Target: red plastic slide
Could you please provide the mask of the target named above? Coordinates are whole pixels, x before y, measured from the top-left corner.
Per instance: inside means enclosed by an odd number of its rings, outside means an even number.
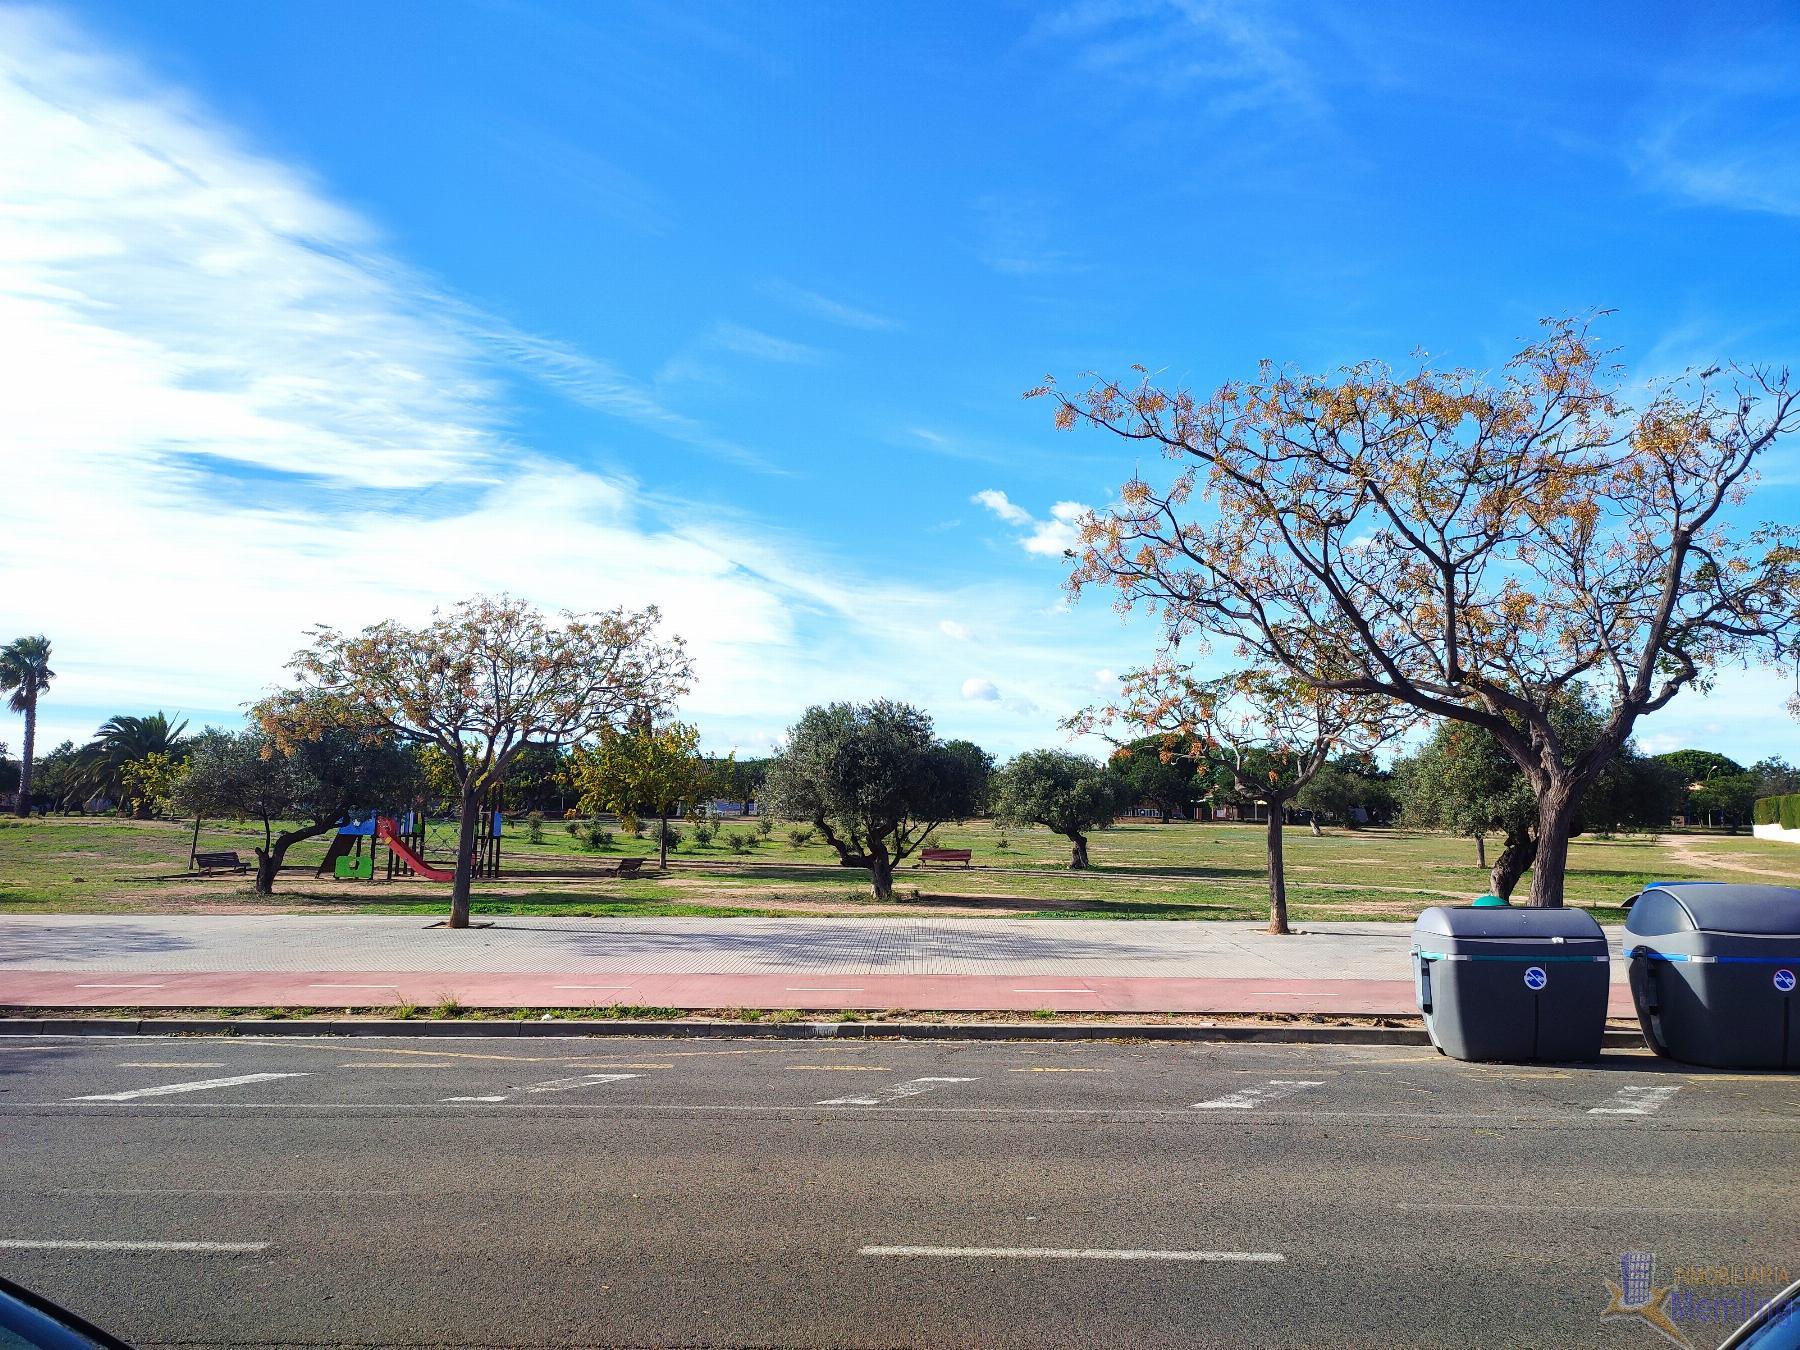
[[[376,836],[414,872],[425,879],[438,882],[451,882],[454,878],[454,871],[434,867],[426,863],[397,836],[396,823],[392,817],[379,816],[376,825]]]

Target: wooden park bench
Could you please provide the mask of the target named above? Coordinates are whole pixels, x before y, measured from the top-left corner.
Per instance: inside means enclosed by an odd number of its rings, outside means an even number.
[[[972,866],[972,849],[927,848],[921,851],[919,866],[923,866],[928,863],[959,863],[966,869]]]
[[[193,854],[193,863],[200,871],[230,871],[243,872],[248,870],[248,866],[234,850],[217,852],[197,853]]]
[[[641,858],[626,858],[613,865],[600,868],[597,874],[603,877],[618,877],[627,878],[639,876],[645,860]]]

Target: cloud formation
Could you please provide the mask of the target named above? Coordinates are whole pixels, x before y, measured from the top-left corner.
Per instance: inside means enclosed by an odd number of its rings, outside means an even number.
[[[986,489],[974,494],[971,500],[987,509],[1007,524],[1026,531],[1018,540],[1026,552],[1042,556],[1058,557],[1079,543],[1081,521],[1092,512],[1087,504],[1071,501],[1056,502],[1051,506],[1048,519],[1037,519],[1031,513],[1010,500],[1003,491]]]

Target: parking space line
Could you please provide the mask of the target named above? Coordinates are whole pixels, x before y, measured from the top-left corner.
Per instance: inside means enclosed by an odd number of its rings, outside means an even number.
[[[1097,1073],[1114,1072],[1112,1068],[1096,1067],[1068,1067],[1034,1066],[1022,1068],[1010,1068],[1007,1072],[1018,1073]]]
[[[163,983],[92,983],[76,985],[77,988],[86,989],[160,989],[166,987]]]
[[[783,1066],[789,1071],[829,1071],[852,1072],[893,1072],[889,1066],[839,1065],[825,1065],[804,1064]]]
[[[1651,1086],[1626,1086],[1619,1089],[1607,1105],[1590,1108],[1588,1114],[1623,1115],[1644,1116],[1654,1114],[1681,1089],[1681,1085],[1655,1085]]]
[[[880,1092],[879,1096],[857,1097],[844,1097],[819,1101],[817,1105],[874,1106],[934,1091],[940,1084],[973,1082],[977,1079],[969,1077],[951,1077],[933,1076],[914,1079],[894,1085]]]
[[[1265,1085],[1245,1088],[1217,1098],[1193,1104],[1193,1109],[1252,1109],[1266,1102],[1286,1097],[1308,1088],[1324,1085],[1320,1080],[1270,1080]]]
[[[69,1099],[73,1101],[126,1101],[141,1098],[194,1092],[308,1075],[294,1072],[265,1072],[231,1077],[162,1085],[108,1094],[92,1094]]]
[[[0,1250],[53,1250],[111,1252],[170,1252],[212,1254],[236,1254],[261,1252],[269,1246],[266,1242],[152,1241],[0,1239]]]
[[[453,1096],[441,1099],[442,1102],[450,1103],[461,1102],[473,1102],[496,1103],[508,1101],[507,1096],[503,1095]]]
[[[126,1061],[120,1063],[119,1067],[170,1068],[215,1068],[226,1067],[225,1062],[152,1061]]]
[[[833,987],[811,986],[790,986],[784,991],[791,992],[863,992],[863,987]]]
[[[1084,988],[1014,988],[1012,992],[1068,994],[1096,995],[1097,991]]]
[[[864,1256],[1143,1261],[1272,1263],[1285,1262],[1285,1254],[1273,1252],[1131,1249],[1082,1249],[871,1245],[860,1248],[858,1254]]]
[[[552,987],[561,990],[589,990],[612,991],[626,990],[635,987],[631,985],[598,985],[576,984],[560,984]]]

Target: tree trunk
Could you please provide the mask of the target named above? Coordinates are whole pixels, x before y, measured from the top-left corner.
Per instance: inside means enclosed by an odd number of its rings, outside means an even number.
[[[889,902],[893,900],[893,863],[884,852],[870,856],[867,860],[874,898],[878,901]]]
[[[1309,822],[1311,834],[1315,837],[1322,837],[1323,833],[1317,812],[1309,813]]]
[[[1490,881],[1492,893],[1504,899],[1510,899],[1513,890],[1531,861],[1535,848],[1535,842],[1528,831],[1509,830],[1505,835],[1502,850],[1491,868]]]
[[[1486,855],[1485,833],[1476,833],[1474,837],[1477,851],[1477,866],[1485,870],[1489,865]]]
[[[468,928],[470,921],[470,901],[475,841],[479,823],[479,798],[465,790],[460,803],[459,840],[451,897],[451,912],[446,926],[452,928]]]
[[[1569,784],[1559,783],[1540,793],[1538,803],[1537,841],[1528,904],[1533,907],[1559,908],[1563,906],[1564,888],[1568,849],[1577,805],[1577,794]]]
[[[1267,825],[1267,863],[1270,905],[1269,934],[1284,935],[1291,933],[1288,920],[1283,853],[1283,812],[1280,804],[1271,802]]]
[[[1081,870],[1089,868],[1088,841],[1086,836],[1078,832],[1070,832],[1068,836],[1072,842],[1072,852],[1070,865],[1070,870]]]
[[[254,889],[257,895],[268,896],[274,894],[274,882],[280,866],[282,854],[285,850],[284,846],[278,845],[273,848],[256,847],[255,851],[257,862],[254,883]]]
[[[16,806],[16,814],[22,817],[30,815],[30,803],[36,723],[36,695],[34,691],[28,698],[25,707],[20,781]]]
[[[659,845],[659,870],[667,871],[669,818],[665,807],[660,814],[658,835]]]

